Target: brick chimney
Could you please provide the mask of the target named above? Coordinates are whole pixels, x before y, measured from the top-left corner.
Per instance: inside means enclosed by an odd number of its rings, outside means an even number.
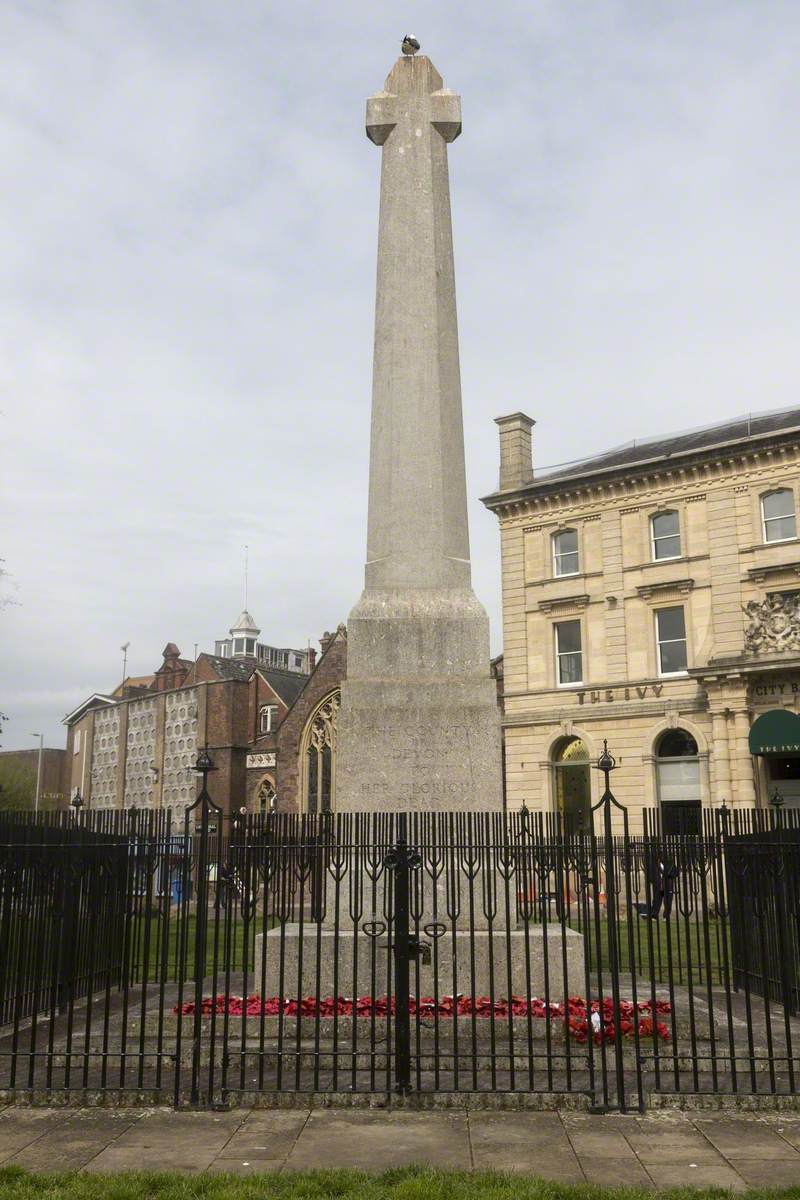
[[[512,491],[523,487],[532,482],[533,478],[532,447],[532,427],[536,422],[521,411],[512,414],[496,418],[496,422],[499,427],[500,455],[500,468],[499,491]]]
[[[320,652],[323,656],[335,635],[327,630],[319,639],[320,645]]]

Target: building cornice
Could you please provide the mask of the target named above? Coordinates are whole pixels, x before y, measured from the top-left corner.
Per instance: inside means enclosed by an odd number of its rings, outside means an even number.
[[[738,442],[724,443],[699,451],[695,450],[675,453],[668,458],[661,458],[591,470],[581,475],[547,477],[510,492],[496,492],[482,498],[482,503],[502,519],[539,517],[568,507],[576,507],[627,500],[641,494],[661,489],[672,497],[681,489],[695,491],[717,478],[727,478],[735,472],[795,465],[798,458],[798,429],[793,429],[781,434],[767,434],[755,439],[759,444]],[[695,497],[685,496],[687,502]]]
[[[715,682],[730,681],[755,675],[773,674],[800,671],[800,655],[776,655],[768,658],[763,657],[748,659],[741,657],[724,660],[712,661],[704,666],[689,668],[687,673],[689,677],[704,685]]]

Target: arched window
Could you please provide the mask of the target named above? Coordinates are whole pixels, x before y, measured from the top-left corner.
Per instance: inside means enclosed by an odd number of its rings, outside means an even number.
[[[259,785],[256,797],[256,803],[257,811],[261,813],[270,812],[276,807],[277,795],[273,780],[266,776]]]
[[[553,538],[553,567],[555,576],[578,574],[579,570],[578,536],[576,530],[568,529],[555,534]]]
[[[761,497],[762,518],[764,542],[771,542],[789,540],[797,536],[794,494],[791,489],[779,489],[766,494]]]
[[[663,833],[668,834],[696,834],[700,832],[700,819],[701,801],[699,752],[695,739],[685,730],[678,728],[666,731],[659,739],[656,750],[656,772],[657,794],[661,812]]]
[[[309,813],[331,811],[334,807],[335,790],[336,723],[340,702],[340,693],[336,691],[323,700],[309,720],[305,730],[302,745],[304,772],[304,804]]]
[[[655,561],[680,557],[681,551],[679,516],[676,511],[668,511],[654,515],[651,519],[651,529],[652,559]]]
[[[556,808],[563,818],[565,831],[569,834],[589,831],[591,824],[590,815],[591,809],[590,766],[588,748],[579,737],[563,738],[554,748],[552,758],[554,776]]]

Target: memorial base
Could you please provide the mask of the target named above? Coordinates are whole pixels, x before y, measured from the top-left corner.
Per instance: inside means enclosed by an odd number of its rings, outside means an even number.
[[[545,931],[539,925],[528,928],[489,933],[486,929],[448,933],[433,942],[423,937],[422,954],[410,963],[411,994],[420,998],[458,995],[499,999],[514,996],[560,1002],[572,994],[582,994],[585,987],[584,945],[581,933],[555,925]],[[393,994],[393,957],[386,934],[374,939],[326,927],[304,926],[301,940],[299,924],[288,924],[267,934],[266,966],[262,984],[263,935],[256,936],[254,986],[264,997],[303,998],[384,996]]]

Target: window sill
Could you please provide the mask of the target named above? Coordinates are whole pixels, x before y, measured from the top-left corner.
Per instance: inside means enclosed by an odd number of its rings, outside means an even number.
[[[742,553],[753,553],[770,549],[771,547],[788,546],[800,542],[800,537],[796,535],[790,538],[758,543],[742,548]]]
[[[630,566],[624,566],[622,570],[626,573],[634,571],[653,569],[664,566],[673,565],[677,563],[688,563],[709,560],[709,554],[700,554],[696,555],[681,555],[670,559],[652,560]]]
[[[546,577],[526,580],[525,586],[529,588],[536,587],[542,587],[559,583],[569,580],[599,578],[603,576],[603,570],[585,571],[570,575]]]

